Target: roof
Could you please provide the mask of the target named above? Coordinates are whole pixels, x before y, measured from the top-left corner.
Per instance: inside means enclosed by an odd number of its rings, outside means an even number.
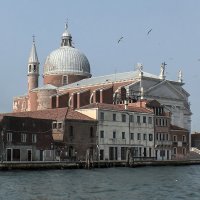
[[[138,71],[129,71],[131,72],[126,72],[113,74],[101,76],[88,78],[87,79],[83,79],[77,82],[63,86],[57,89],[62,90],[69,89],[73,88],[82,87],[90,86],[102,84],[106,84],[115,82],[128,81],[132,80],[135,81],[135,80],[138,76]],[[159,77],[155,75],[149,73],[143,72],[143,76],[153,78],[159,79]]]
[[[123,111],[130,111],[134,112],[147,113],[154,113],[150,110],[142,107],[128,106],[127,110],[126,108],[125,110],[125,105],[119,104],[113,104],[97,103],[92,103],[94,104],[90,104],[82,107],[79,109],[87,109],[98,108],[104,110],[108,110]]]
[[[33,40],[33,42],[30,54],[28,61],[30,63],[39,63],[39,62],[36,49],[35,43]]]
[[[58,88],[56,86],[49,84],[45,84],[47,85],[42,85],[44,86],[40,87],[32,89],[32,91],[45,90],[55,90]]]
[[[180,126],[172,125],[171,123],[170,128],[171,130],[180,131],[187,131],[188,133],[188,130],[184,128],[178,127]]]
[[[68,119],[71,120],[80,120],[91,121],[95,121],[95,120],[83,114],[73,110],[69,108],[58,108],[56,109],[51,109],[35,111],[30,111],[22,112],[10,113],[0,114],[0,120],[3,119],[4,116],[23,117],[27,117],[41,119],[58,120]]]

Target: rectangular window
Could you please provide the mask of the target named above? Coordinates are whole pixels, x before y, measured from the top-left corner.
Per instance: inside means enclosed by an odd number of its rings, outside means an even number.
[[[113,121],[116,121],[116,114],[113,114]]]
[[[116,137],[116,133],[117,132],[113,131],[113,139],[117,138]]]
[[[120,115],[122,116],[122,122],[126,122],[126,115],[124,114]]]
[[[141,133],[137,133],[137,140],[141,140]]]
[[[104,120],[104,113],[102,112],[100,112],[100,120]]]
[[[58,122],[57,124],[57,128],[60,129],[62,129],[62,122]]]
[[[57,122],[55,121],[53,122],[52,123],[52,127],[53,129],[57,129]]]
[[[125,139],[125,132],[122,132],[122,139]]]
[[[158,119],[156,117],[156,125],[158,125]]]
[[[148,119],[148,123],[151,124],[152,124],[152,117],[149,117]]]
[[[27,138],[27,134],[23,133],[21,135],[21,142],[26,142]]]
[[[143,116],[143,123],[146,123],[146,116]]]
[[[140,116],[137,116],[137,123],[140,123]]]
[[[7,140],[8,142],[12,142],[12,134],[13,133],[9,132],[7,134]]]
[[[173,141],[176,142],[177,142],[177,135],[173,135]]]
[[[37,141],[37,134],[32,134],[32,143],[36,143]]]
[[[160,133],[160,141],[162,141],[162,133]]]
[[[186,142],[186,136],[184,134],[182,137],[182,141],[185,142]]]
[[[162,121],[163,126],[165,126],[165,121],[166,120],[162,119],[163,123]]]
[[[169,136],[170,135],[166,134],[166,140],[169,140]]]
[[[104,131],[102,129],[100,132],[100,138],[104,138]]]
[[[163,132],[163,142],[165,139],[165,134]]]
[[[159,135],[160,134],[156,133],[156,138],[157,142],[159,139]]]
[[[149,141],[153,141],[153,134],[149,134]]]
[[[131,140],[134,140],[134,133],[131,133]]]
[[[143,140],[146,140],[147,139],[146,134],[145,132],[143,135]]]
[[[130,122],[134,122],[134,117],[135,116],[131,115],[129,116]]]

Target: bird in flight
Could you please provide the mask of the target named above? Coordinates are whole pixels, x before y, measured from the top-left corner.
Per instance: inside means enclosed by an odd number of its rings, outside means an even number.
[[[122,41],[123,37],[124,36],[120,37],[120,40],[119,38],[118,43]]]
[[[148,36],[152,30],[151,28],[147,33]]]

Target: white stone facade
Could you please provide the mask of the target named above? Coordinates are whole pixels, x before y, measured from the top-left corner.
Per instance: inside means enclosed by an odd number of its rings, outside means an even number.
[[[132,155],[135,159],[140,158],[144,158],[155,157],[154,148],[154,128],[153,113],[132,112],[127,110],[122,111],[114,110],[107,110],[96,108],[92,109],[84,109],[76,110],[93,118],[98,120],[98,124],[97,135],[98,139],[97,146],[99,152],[100,160],[127,160],[127,150],[130,149]]]

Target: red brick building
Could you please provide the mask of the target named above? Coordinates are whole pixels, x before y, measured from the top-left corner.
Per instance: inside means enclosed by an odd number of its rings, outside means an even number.
[[[184,159],[188,157],[189,151],[189,140],[190,134],[188,130],[172,125],[170,127],[170,132],[172,139],[172,159],[178,160],[179,159]]]
[[[70,160],[75,159],[84,160],[88,149],[90,150],[92,156],[95,156],[96,146],[96,132],[97,122],[89,117],[68,108],[62,108],[58,109],[52,109],[39,111],[12,113],[1,115],[0,127],[1,129],[1,154],[6,161],[34,161],[41,160],[39,161],[52,160]]]

